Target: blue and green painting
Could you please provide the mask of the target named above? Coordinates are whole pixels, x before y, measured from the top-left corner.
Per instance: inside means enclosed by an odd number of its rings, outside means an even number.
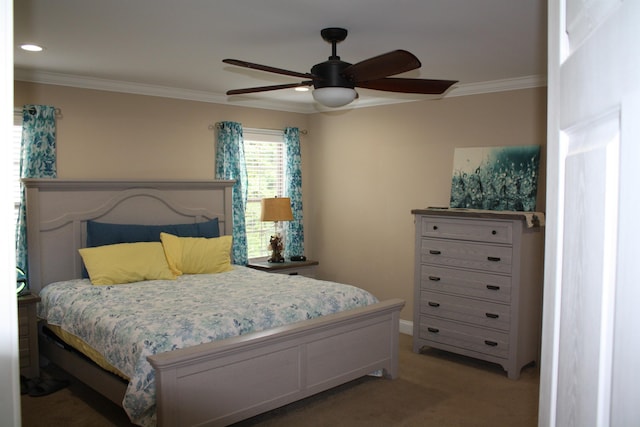
[[[450,207],[472,209],[522,211],[535,211],[539,168],[540,146],[477,147],[455,148]]]

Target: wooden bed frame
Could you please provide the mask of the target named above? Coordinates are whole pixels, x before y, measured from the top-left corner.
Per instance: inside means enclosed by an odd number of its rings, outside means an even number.
[[[388,378],[396,378],[398,371],[398,355],[399,314],[405,301],[394,299],[366,307],[221,341],[154,355],[147,358],[155,369],[157,394],[156,398],[158,426],[227,425],[301,399],[379,370]],[[231,189],[234,181],[130,181],[26,179],[29,275],[31,291],[36,294],[49,283],[81,277],[82,265],[78,250],[86,244],[86,220],[116,223],[159,224],[200,222],[218,217],[221,234],[231,234],[232,222]],[[121,406],[126,383],[60,346],[41,332],[40,351],[43,356]]]

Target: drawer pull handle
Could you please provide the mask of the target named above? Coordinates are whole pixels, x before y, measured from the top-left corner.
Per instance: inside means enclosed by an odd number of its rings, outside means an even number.
[[[485,344],[489,346],[494,347],[498,346],[498,343],[494,341],[484,340]]]
[[[500,290],[500,286],[492,285],[486,285],[486,287],[487,289],[495,291]]]
[[[432,333],[439,333],[439,329],[431,327],[428,327],[427,330]]]
[[[430,276],[428,277],[430,281],[440,281],[441,279],[440,277],[436,276]]]
[[[494,262],[498,262],[502,259],[499,257],[489,257],[491,256],[487,257],[487,260]]]
[[[498,234],[497,233],[497,231],[496,230],[492,230],[491,234],[494,235]]]
[[[441,251],[437,250],[429,250],[429,253],[435,255],[440,255],[441,253]]]
[[[486,317],[490,318],[495,319],[499,318],[499,315],[498,314],[490,313],[485,313]]]
[[[299,275],[299,273],[297,272],[290,272],[292,273],[288,273],[288,275],[293,276]]]
[[[430,301],[428,303],[429,306],[434,307],[439,307],[440,305],[439,303]]]
[[[434,230],[438,230],[438,226],[435,226],[434,224],[433,229]]]

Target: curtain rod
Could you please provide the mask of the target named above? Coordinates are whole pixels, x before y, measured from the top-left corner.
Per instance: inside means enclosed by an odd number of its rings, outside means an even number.
[[[54,107],[55,116],[58,117],[62,117],[62,112],[61,108],[57,107]],[[22,108],[14,108],[13,112],[15,113],[13,114],[21,114],[23,110]]]
[[[246,131],[256,133],[265,132],[277,132],[282,133],[283,131],[282,129],[278,129],[258,128],[251,128],[243,127],[243,130]],[[209,130],[219,129],[221,124],[217,123],[215,125],[211,124],[208,127]],[[308,131],[305,129],[299,129],[299,133],[303,135],[307,135]]]

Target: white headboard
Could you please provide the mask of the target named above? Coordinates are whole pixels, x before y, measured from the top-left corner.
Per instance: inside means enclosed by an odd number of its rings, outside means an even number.
[[[86,242],[86,224],[87,220],[124,224],[144,224],[155,225],[202,222],[218,218],[221,235],[232,233],[232,188],[234,181],[210,180],[182,181],[80,180],[41,179],[25,179],[27,215],[27,234],[29,273],[29,285],[32,292],[37,293],[48,283],[82,277],[82,264],[78,249],[84,247]]]

